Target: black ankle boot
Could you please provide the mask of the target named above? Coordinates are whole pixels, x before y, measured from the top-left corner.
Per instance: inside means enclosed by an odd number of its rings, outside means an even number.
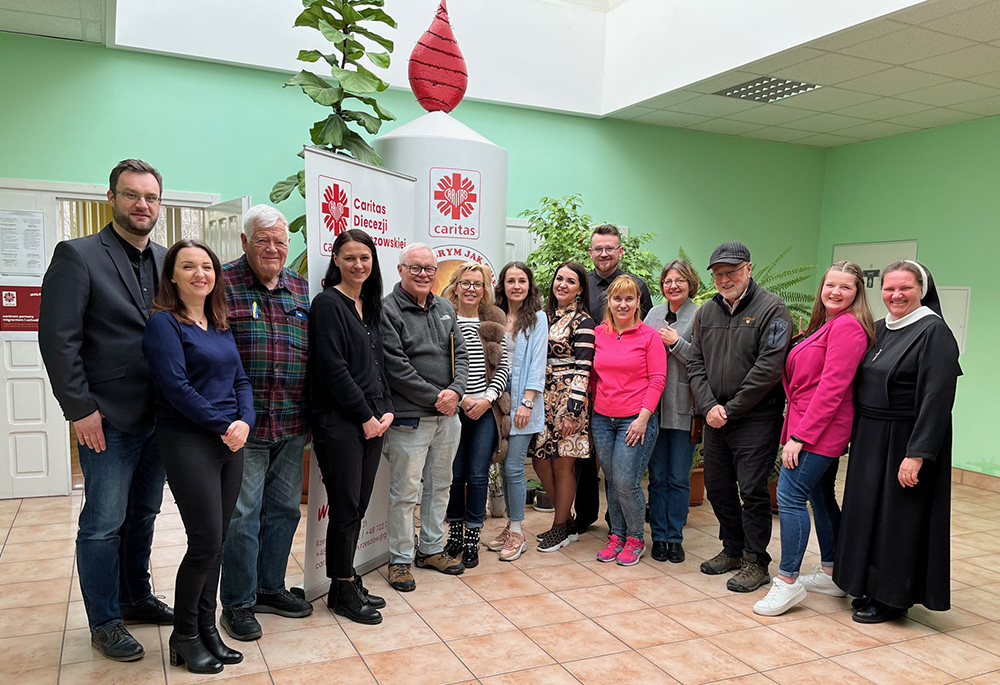
[[[481,528],[473,528],[465,527],[464,543],[462,553],[462,557],[463,563],[466,569],[473,568],[477,566],[479,562],[479,549]]]
[[[462,559],[463,547],[464,521],[453,521],[449,523],[448,540],[443,550],[445,554],[456,559]]]
[[[331,589],[334,600],[331,606],[334,612],[358,623],[372,625],[381,623],[382,615],[373,607],[365,601],[354,580],[345,580],[335,579],[336,587]]]
[[[171,666],[177,666],[186,665],[189,672],[196,673],[214,674],[223,671],[223,665],[208,649],[198,634],[186,636],[173,632],[169,639],[169,653]]]
[[[223,664],[236,664],[243,661],[243,654],[227,646],[222,640],[216,626],[213,625],[209,627],[200,628],[199,634],[205,646],[211,654]]]
[[[380,609],[386,607],[386,602],[384,598],[371,594],[364,586],[360,575],[356,575],[354,581],[364,601],[374,609]]]

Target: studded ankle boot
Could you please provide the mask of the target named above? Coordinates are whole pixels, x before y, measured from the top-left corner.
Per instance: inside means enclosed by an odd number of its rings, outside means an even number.
[[[477,527],[475,528],[467,527],[465,529],[463,555],[463,563],[466,569],[473,568],[479,564],[479,549],[481,528]]]
[[[450,521],[449,528],[448,539],[443,551],[446,554],[456,559],[462,559],[463,547],[463,537],[465,530],[464,521]]]

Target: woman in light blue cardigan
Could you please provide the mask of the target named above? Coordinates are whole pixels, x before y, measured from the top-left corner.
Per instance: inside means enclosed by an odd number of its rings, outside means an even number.
[[[541,309],[541,296],[530,268],[522,262],[512,262],[503,267],[499,275],[495,295],[496,305],[507,314],[506,324],[508,349],[513,350],[510,388],[512,423],[507,454],[503,463],[503,481],[508,523],[496,538],[486,545],[491,551],[499,551],[501,561],[514,561],[527,549],[522,525],[526,501],[526,489],[524,463],[528,448],[534,436],[544,429],[544,403],[541,398],[545,383],[548,336],[547,316]]]

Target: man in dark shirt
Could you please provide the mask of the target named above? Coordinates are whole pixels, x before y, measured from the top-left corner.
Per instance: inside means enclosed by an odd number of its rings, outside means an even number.
[[[623,251],[620,230],[612,224],[602,224],[592,231],[589,253],[595,268],[588,273],[589,301],[590,312],[596,323],[600,324],[604,318],[606,291],[614,279],[626,272],[618,268]],[[576,459],[575,466],[577,481],[577,492],[574,506],[576,515],[577,531],[582,533],[597,520],[600,507],[598,469],[597,461],[593,456],[588,459]],[[652,306],[651,298],[646,284],[639,277],[629,274],[637,281],[640,291],[640,315],[643,320]]]
[[[314,607],[304,599],[290,593],[285,586],[285,570],[300,515],[303,451],[306,440],[306,373],[308,342],[308,283],[285,266],[289,243],[286,218],[275,208],[259,204],[246,212],[241,239],[245,255],[223,267],[230,326],[253,391],[256,423],[245,445],[243,483],[224,544],[220,596],[223,607],[221,623],[232,638],[245,641],[259,638],[263,632],[253,613],[271,613],[290,618],[308,617]]]
[[[139,159],[122,160],[111,173],[108,197],[114,219],[98,234],[58,243],[43,281],[39,323],[39,344],[53,391],[67,419],[75,425],[86,493],[76,543],[79,580],[94,645],[106,658],[128,662],[143,657],[143,648],[124,627],[124,621],[172,624],[172,610],[152,595],[148,570],[154,522],[162,500],[164,473],[153,435],[154,413],[153,385],[141,349],[142,333],[150,312],[166,250],[149,239],[159,214],[163,179],[155,169]]]

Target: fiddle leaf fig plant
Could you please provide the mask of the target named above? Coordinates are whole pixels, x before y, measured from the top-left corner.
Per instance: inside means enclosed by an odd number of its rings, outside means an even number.
[[[329,113],[310,128],[309,137],[313,145],[378,166],[384,165],[382,159],[356,128],[373,135],[378,133],[383,122],[395,120],[395,116],[377,102],[376,95],[390,86],[370,69],[388,69],[394,41],[378,34],[374,26],[382,24],[395,29],[397,23],[383,10],[384,0],[303,0],[304,10],[296,17],[295,26],[315,29],[331,44],[328,52],[312,49],[299,51],[297,59],[303,62],[317,64],[324,63],[330,74],[322,76],[304,69],[287,81],[283,87],[297,87],[318,105],[330,109]],[[284,201],[296,190],[305,199],[306,192],[303,169],[274,184],[269,197],[274,204]],[[300,215],[288,225],[291,232],[301,231],[305,224],[305,215]]]

